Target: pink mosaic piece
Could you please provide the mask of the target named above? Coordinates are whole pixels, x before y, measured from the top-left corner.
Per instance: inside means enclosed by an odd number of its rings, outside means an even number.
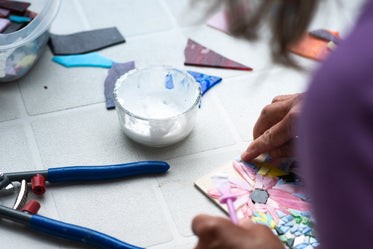
[[[207,25],[221,31],[230,35],[229,28],[227,17],[228,13],[225,9],[224,11],[219,12],[213,16],[207,21]]]
[[[0,32],[4,31],[8,26],[9,26],[10,22],[8,19],[0,18]]]

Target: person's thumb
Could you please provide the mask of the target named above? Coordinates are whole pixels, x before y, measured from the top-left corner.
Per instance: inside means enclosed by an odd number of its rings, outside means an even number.
[[[243,228],[245,229],[249,229],[255,224],[250,218],[246,217],[241,219],[240,220],[238,225]]]

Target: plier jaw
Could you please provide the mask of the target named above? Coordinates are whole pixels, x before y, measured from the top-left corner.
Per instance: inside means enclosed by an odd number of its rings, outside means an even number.
[[[20,186],[18,195],[13,206],[13,209],[20,210],[25,206],[27,199],[28,192],[28,188],[27,183],[30,182],[32,183],[32,188],[33,192],[37,194],[41,194],[45,192],[45,177],[49,178],[48,177],[48,171],[44,170],[39,171],[28,171],[22,172],[4,173],[0,172],[0,191],[5,189],[9,190],[10,189],[14,189],[13,182],[19,182]],[[32,211],[33,214],[37,213],[38,209]],[[38,181],[38,186],[35,186],[35,181]]]
[[[27,182],[31,182],[32,178],[36,175],[41,175],[46,179],[44,180],[48,180],[48,170],[41,170],[39,171],[30,171],[18,172],[6,173],[0,172],[0,191],[5,188],[10,184],[13,182],[20,182],[23,180],[25,180]]]
[[[2,172],[0,172],[0,190],[1,190],[6,187],[11,183],[8,177]]]

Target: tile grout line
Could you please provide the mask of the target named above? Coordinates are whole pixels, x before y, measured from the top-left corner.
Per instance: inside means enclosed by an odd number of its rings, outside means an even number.
[[[17,81],[17,85],[19,92],[19,94],[16,101],[20,111],[20,118],[15,121],[17,121],[24,127],[26,138],[29,146],[31,156],[35,163],[36,168],[39,169],[45,169],[41,155],[36,140],[35,135],[32,128],[32,122],[34,119],[27,113],[27,109],[22,95],[19,83],[19,81]],[[61,215],[57,207],[57,206],[54,195],[52,192],[51,196],[51,200],[55,207],[56,212],[59,220],[61,217]],[[62,248],[61,245],[58,245],[58,248]]]
[[[36,167],[36,170],[45,169],[35,137],[35,135],[32,128],[32,124],[33,118],[27,113],[27,109],[23,98],[20,86],[19,81],[17,81],[17,86],[19,94],[17,95],[16,100],[17,105],[19,112],[19,119],[13,120],[15,124],[19,124],[24,130],[30,152],[34,165],[32,166]],[[55,207],[56,207],[56,211],[58,219],[62,218],[56,206],[55,198],[52,192],[51,200]],[[62,248],[61,245],[58,245],[58,248]],[[3,125],[1,124],[0,128]]]
[[[53,117],[57,117],[58,116],[81,111],[87,109],[93,108],[102,104],[105,109],[104,102],[95,102],[97,103],[86,104],[88,105],[75,106],[70,108],[64,109],[54,110],[54,111],[37,114],[26,117],[29,122],[45,118]],[[0,126],[4,125],[13,124],[19,123],[22,119],[23,118],[17,118],[19,119],[8,120],[0,122]]]
[[[17,95],[16,100],[17,105],[19,112],[19,118],[12,120],[8,122],[4,122],[0,123],[0,127],[5,123],[5,125],[10,124],[17,124],[21,126],[24,130],[31,156],[35,164],[36,170],[45,169],[41,155],[39,149],[32,126],[32,122],[36,120],[40,119],[40,117],[45,115],[31,116],[28,114],[24,99],[21,90],[20,85],[18,80],[17,82],[17,86],[19,94]],[[50,197],[55,209],[57,215],[56,219],[61,219],[61,214],[57,206],[54,193],[52,192]],[[59,242],[58,248],[63,248]],[[56,111],[55,114],[59,114],[60,111]]]
[[[17,81],[17,85],[19,93],[18,97],[16,98],[17,104],[18,108],[19,106],[20,115],[19,119],[13,120],[11,120],[17,123],[21,124],[21,125],[24,129],[27,141],[29,145],[30,153],[35,164],[34,166],[38,169],[44,169],[44,167],[38,146],[35,137],[32,127],[32,119],[28,113],[27,114],[27,110],[23,97],[19,81]]]
[[[154,189],[155,195],[160,205],[163,213],[166,218],[167,222],[168,225],[171,232],[172,239],[170,241],[161,243],[159,245],[163,245],[167,243],[176,243],[182,239],[182,237],[178,232],[177,226],[172,217],[171,212],[163,195],[162,192],[158,186],[159,182],[158,183],[158,178],[157,176],[154,180],[153,191]],[[157,245],[153,245],[156,246],[158,246]]]
[[[168,16],[171,21],[173,28],[178,29],[176,30],[181,31],[181,29],[178,24],[177,21],[177,19],[175,18],[167,4],[166,4],[164,0],[159,0],[160,3],[163,7]]]
[[[163,211],[167,211],[165,212],[164,213],[166,218],[173,237],[169,242],[162,243],[158,245],[155,245],[151,248],[163,248],[168,245],[169,245],[170,249],[177,245],[185,243],[185,240],[191,239],[189,238],[185,238],[179,233],[175,222],[172,216],[166,201],[163,195],[163,194],[158,186],[158,181],[159,180],[155,179],[155,186],[153,186],[157,199],[158,199]],[[179,26],[176,19],[172,13],[170,9],[164,0],[159,0],[160,3],[163,7],[168,16],[171,21],[174,30],[182,35],[183,35],[182,29]]]
[[[233,137],[235,141],[235,145],[239,147],[242,142],[242,139],[237,128],[229,116],[228,112],[227,112],[218,96],[215,93],[212,97],[216,107],[220,110],[220,112],[229,128],[232,133]]]
[[[88,20],[83,8],[79,2],[78,0],[74,0],[74,4],[77,11],[83,24],[86,29],[87,27],[87,30],[90,30],[91,28],[91,26]]]
[[[163,194],[158,186],[158,177],[154,180],[156,185],[153,185],[154,190],[157,198],[161,207],[164,212],[168,224],[173,238],[168,242],[162,243],[158,245],[155,245],[154,248],[158,247],[162,248],[168,244],[169,245],[176,245],[184,242],[184,237],[179,233],[175,222],[172,216],[166,201],[163,195]],[[176,18],[172,15],[171,11],[168,6],[165,2],[164,0],[159,0],[160,3],[163,7],[168,16],[168,17],[171,21],[174,30],[182,35],[183,34],[181,29],[178,24]]]

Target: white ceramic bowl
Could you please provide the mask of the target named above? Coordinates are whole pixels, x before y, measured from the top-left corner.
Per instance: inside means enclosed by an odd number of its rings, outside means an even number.
[[[115,103],[121,127],[126,135],[133,140],[144,145],[155,147],[162,147],[170,145],[180,141],[186,137],[192,131],[198,110],[201,97],[201,88],[199,83],[191,76],[185,72],[168,66],[151,66],[145,68],[132,70],[118,79],[115,85],[114,94]]]

